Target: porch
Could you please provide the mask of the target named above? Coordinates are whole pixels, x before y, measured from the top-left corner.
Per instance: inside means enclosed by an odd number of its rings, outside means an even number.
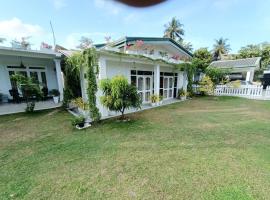
[[[12,114],[16,113],[25,112],[26,104],[27,103],[4,103],[0,104],[0,115]],[[59,107],[63,104],[61,103],[59,103],[55,104],[52,99],[49,100],[36,102],[35,110],[43,110],[55,108]]]

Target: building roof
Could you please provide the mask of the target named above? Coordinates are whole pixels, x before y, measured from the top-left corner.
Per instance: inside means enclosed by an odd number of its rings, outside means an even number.
[[[253,58],[249,58],[233,60],[227,60],[215,61],[210,64],[210,67],[227,68],[234,68],[251,67],[260,67],[260,65],[261,57],[255,57]]]
[[[176,47],[180,49],[190,56],[192,57],[194,55],[186,49],[181,45],[174,40],[170,38],[156,37],[125,37],[113,42],[114,46],[118,46],[125,43],[132,42],[139,40],[143,40],[145,42],[169,42],[176,46]]]
[[[7,47],[0,47],[0,55],[20,56],[30,57],[45,58],[57,58],[61,57],[61,54],[56,52],[52,50],[34,50],[22,49]]]

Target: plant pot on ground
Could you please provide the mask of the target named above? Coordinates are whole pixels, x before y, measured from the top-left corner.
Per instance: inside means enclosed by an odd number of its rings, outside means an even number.
[[[59,103],[59,97],[60,93],[57,89],[53,89],[49,92],[51,93],[49,94],[53,96],[53,100],[55,104]]]
[[[85,123],[85,118],[82,116],[78,116],[80,117],[75,117],[72,122],[72,124],[75,128],[77,125],[78,127],[83,128]]]
[[[182,87],[178,92],[178,98],[181,100],[186,100],[187,93]]]
[[[150,96],[151,102],[152,107],[156,106],[158,101],[158,96],[156,95],[152,95]]]

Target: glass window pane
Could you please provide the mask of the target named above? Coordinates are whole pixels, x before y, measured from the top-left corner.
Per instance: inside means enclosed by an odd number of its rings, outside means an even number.
[[[43,86],[43,87],[47,87],[47,83],[46,74],[45,72],[41,72],[41,79]]]
[[[166,90],[164,90],[164,95],[163,95],[165,99],[168,98],[168,91]]]
[[[173,90],[171,88],[169,91],[169,98],[172,98],[173,94]]]
[[[150,101],[150,92],[146,92],[145,95],[145,101],[148,102]]]
[[[136,86],[136,79],[137,81],[136,76],[131,76],[131,84],[135,86]]]
[[[169,78],[169,88],[172,88],[173,86],[173,78]]]
[[[143,93],[141,92],[139,92],[139,95],[142,102],[143,100]]]
[[[144,78],[140,77],[138,79],[138,90],[141,91],[143,90],[143,79]]]
[[[177,87],[177,77],[175,77],[174,80],[174,87]]]
[[[168,88],[168,78],[164,78],[164,88]]]
[[[11,79],[12,75],[16,74],[15,73],[14,71],[9,71],[9,76],[12,89],[17,89],[16,81],[12,80]]]
[[[131,70],[131,74],[134,75],[136,75],[136,70]]]
[[[146,78],[146,90],[150,90],[151,86],[151,80],[148,76],[148,78]]]
[[[30,72],[30,76],[36,84],[37,83],[39,82],[38,79],[38,73],[36,72]]]
[[[163,89],[160,89],[160,95],[163,96]]]
[[[160,77],[160,88],[163,88],[163,77]]]

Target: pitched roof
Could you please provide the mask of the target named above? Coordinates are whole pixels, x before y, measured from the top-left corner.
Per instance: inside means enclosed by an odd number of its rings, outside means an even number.
[[[194,55],[186,49],[181,45],[174,40],[170,38],[156,37],[125,37],[120,39],[119,40],[114,42],[114,46],[116,46],[129,42],[131,42],[139,40],[143,40],[145,42],[170,42],[176,46],[176,47],[180,49],[186,53],[190,56],[192,57]]]
[[[259,67],[260,65],[261,57],[255,57],[253,58],[249,58],[233,60],[227,60],[215,61],[210,64],[211,67],[228,68],[233,68],[250,67]]]

